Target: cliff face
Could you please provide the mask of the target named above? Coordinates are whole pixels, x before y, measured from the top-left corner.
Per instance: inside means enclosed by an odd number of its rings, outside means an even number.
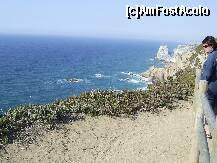
[[[196,67],[200,67],[203,62],[204,62],[205,58],[205,54],[202,48],[198,52],[198,45],[194,44],[195,45],[178,45],[173,51],[173,53],[172,58],[168,53],[168,49],[166,46],[162,46],[160,47],[156,58],[162,60],[166,62],[164,67],[163,68],[159,68],[151,67],[145,72],[141,75],[152,80],[153,81],[157,79],[162,80],[166,79],[170,76],[174,76],[176,72],[177,72],[188,67],[189,65],[191,68]]]

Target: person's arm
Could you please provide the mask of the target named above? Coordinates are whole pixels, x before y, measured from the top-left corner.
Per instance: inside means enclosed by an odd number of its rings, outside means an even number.
[[[215,64],[215,60],[213,56],[211,55],[209,55],[206,62],[204,62],[203,67],[201,73],[199,84],[199,92],[201,93],[205,93],[207,91],[208,87],[208,81],[209,81],[211,77],[213,72],[214,72]]]
[[[201,80],[209,81],[213,72],[214,72],[215,64],[215,58],[211,55],[209,55],[207,59],[204,63],[202,69],[200,79]]]

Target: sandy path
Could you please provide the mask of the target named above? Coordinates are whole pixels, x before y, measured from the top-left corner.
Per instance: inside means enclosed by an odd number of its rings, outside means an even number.
[[[187,162],[191,145],[191,141],[194,122],[194,115],[192,109],[186,109],[191,107],[190,106],[189,102],[182,102],[183,108],[172,111],[165,110],[159,115],[147,113],[141,113],[135,121],[127,118],[111,118],[104,116],[96,118],[87,117],[85,121],[78,121],[64,126],[65,130],[52,131],[39,138],[38,139],[37,143],[32,144],[26,149],[19,145],[13,144],[8,146],[6,149],[8,153],[1,156],[1,162],[15,162],[19,163],[24,162],[44,162],[48,163],[61,162],[67,162],[76,163],[80,162],[84,163],[89,162],[114,162],[118,163],[139,162],[149,163],[157,162],[164,163]]]

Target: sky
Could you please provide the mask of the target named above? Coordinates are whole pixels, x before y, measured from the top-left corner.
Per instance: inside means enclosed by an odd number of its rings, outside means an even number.
[[[192,42],[201,41],[205,36],[210,35],[217,37],[217,0],[194,0],[190,1],[178,0],[153,0],[107,0],[0,0],[0,34],[19,34],[42,35],[59,35],[83,37],[122,38],[152,40],[160,40],[177,41]],[[166,7],[170,7],[183,5],[191,7],[196,7],[200,5],[208,7],[211,11],[211,15],[207,17],[185,17],[187,16],[181,17],[176,16],[174,17],[167,17],[163,16],[157,17],[143,17],[139,20],[135,19],[130,20],[126,18],[126,5],[134,6],[139,5],[154,7],[157,5],[161,5]]]

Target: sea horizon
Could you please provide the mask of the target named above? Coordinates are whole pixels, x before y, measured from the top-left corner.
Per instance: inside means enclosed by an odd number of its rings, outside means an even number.
[[[44,38],[53,38],[78,39],[95,39],[119,41],[134,41],[155,42],[168,43],[184,44],[188,44],[193,41],[196,41],[194,40],[189,40],[181,41],[177,39],[178,40],[175,40],[159,39],[140,37],[130,37],[124,36],[120,37],[110,36],[111,37],[105,36],[97,36],[79,35],[75,35],[69,34],[71,35],[63,34],[45,34],[41,33],[37,34],[29,33],[0,33],[0,37],[28,37],[26,38],[30,37],[37,38],[37,37]]]

